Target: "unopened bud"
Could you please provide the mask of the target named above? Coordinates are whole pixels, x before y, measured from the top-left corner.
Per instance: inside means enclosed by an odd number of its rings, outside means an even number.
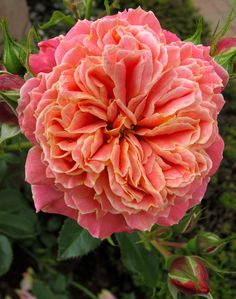
[[[0,91],[15,91],[19,90],[24,83],[25,82],[20,76],[9,73],[8,72],[0,71]]]
[[[209,254],[215,253],[221,246],[224,242],[220,237],[213,233],[209,232],[201,232],[196,238],[196,248],[200,253]]]
[[[216,61],[217,62],[227,70],[230,75],[233,74],[234,70],[235,70],[236,52],[236,38],[223,38],[217,43],[216,48],[217,55],[214,57]]]
[[[18,123],[14,105],[16,106],[16,102],[19,97],[19,91],[21,87],[24,83],[23,79],[17,75],[15,75],[8,73],[3,70],[4,71],[0,71],[0,123],[14,124]]]
[[[102,290],[102,292],[100,293],[98,298],[101,299],[116,299],[116,298],[110,291],[106,290]]]
[[[169,284],[173,287],[178,291],[183,293],[187,295],[207,294],[209,293],[208,278],[208,273],[202,261],[196,256],[183,256],[181,257],[176,257],[171,264],[169,275]]]
[[[1,25],[3,33],[4,41],[4,42],[3,63],[5,67],[10,73],[15,74],[23,75],[24,74],[26,70],[23,64],[23,62],[25,54],[20,44],[19,44],[13,40],[10,36],[8,32],[6,19],[2,19]]]
[[[193,230],[199,219],[201,215],[201,209],[198,207],[196,207],[191,210],[175,228],[177,232],[182,233],[188,233]]]
[[[227,52],[231,50],[232,48],[236,48],[236,38],[222,38],[217,44],[216,49],[217,47],[217,52],[220,53]]]

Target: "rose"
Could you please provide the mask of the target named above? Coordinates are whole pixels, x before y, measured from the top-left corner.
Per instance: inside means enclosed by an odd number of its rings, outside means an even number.
[[[107,16],[94,22],[84,20],[79,22],[62,38],[54,51],[41,50],[34,60],[34,66],[38,68],[37,77],[28,80],[22,88],[18,109],[19,121],[22,131],[35,146],[29,151],[26,164],[26,180],[31,184],[36,210],[62,214],[75,219],[95,237],[105,238],[114,232],[141,230],[149,230],[155,223],[168,226],[178,223],[188,210],[200,202],[204,194],[211,175],[216,171],[222,158],[223,142],[218,132],[217,123],[217,115],[224,103],[221,92],[228,79],[227,72],[210,57],[209,47],[180,41],[174,34],[162,30],[158,21],[152,12],[146,12],[140,8],[128,10],[113,16]],[[40,69],[42,59],[44,63]]]
[[[209,294],[208,277],[208,273],[202,261],[198,257],[194,256],[185,256],[181,257],[177,257],[172,263],[170,268],[169,277],[169,284],[175,288],[179,291],[187,295],[205,294]]]

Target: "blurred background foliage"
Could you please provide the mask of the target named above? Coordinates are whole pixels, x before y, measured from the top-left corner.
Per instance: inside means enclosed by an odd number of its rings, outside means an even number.
[[[22,207],[20,204],[17,211],[11,213],[13,221],[16,225],[10,229],[13,235],[8,235],[13,245],[14,258],[9,272],[0,278],[0,299],[7,295],[18,299],[14,290],[18,288],[23,273],[28,267],[32,267],[36,273],[33,291],[38,299],[54,299],[78,298],[83,299],[90,298],[71,281],[76,281],[97,293],[104,288],[110,289],[120,299],[151,299],[151,293],[143,287],[138,276],[130,274],[120,262],[120,251],[118,247],[112,246],[105,242],[95,251],[78,259],[73,259],[63,262],[57,262],[57,237],[65,217],[40,213],[36,215],[32,213],[34,209],[31,198],[30,187],[24,183],[24,164],[26,152],[21,151],[16,153],[0,153],[0,189],[10,193],[16,192],[18,200],[20,200],[26,212],[20,215],[31,219],[31,223],[23,225],[24,221],[17,218]],[[224,160],[218,172],[212,179],[202,204],[203,212],[196,230],[190,233],[190,237],[201,229],[217,233],[220,237],[227,237],[230,233],[235,232],[236,222],[235,218],[236,210],[236,157],[235,153],[236,143],[236,81],[231,81],[224,93],[226,103],[219,119],[219,125],[225,144]],[[199,15],[197,10],[192,4],[190,0],[119,0],[120,9],[114,9],[113,12],[127,8],[140,6],[147,10],[152,10],[157,16],[163,28],[174,32],[182,39],[186,39],[194,33]],[[48,21],[54,10],[61,10],[68,14],[68,11],[64,8],[62,0],[49,1],[45,0],[28,0],[31,22],[44,38],[52,37],[66,31],[64,24],[60,24],[45,31],[40,30],[38,25]],[[230,299],[236,298],[235,278],[231,275],[218,275],[210,271],[210,281],[213,297],[217,299]],[[236,267],[235,251],[236,247],[235,240],[226,245],[212,261],[220,268],[235,271]],[[160,291],[155,298],[168,299],[165,286],[166,276],[159,270]],[[92,15],[96,17],[104,15],[103,0],[94,1]],[[205,44],[209,43],[211,34],[209,26],[204,21],[203,40]],[[0,227],[0,233],[9,232],[9,228]],[[162,268],[164,264],[160,263],[152,266]],[[15,137],[14,142],[23,137]],[[52,267],[58,271],[53,273]],[[17,219],[22,225],[17,225]]]

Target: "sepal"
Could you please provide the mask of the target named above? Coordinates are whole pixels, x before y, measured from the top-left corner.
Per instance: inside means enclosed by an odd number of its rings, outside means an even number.
[[[2,30],[3,34],[4,42],[3,63],[7,71],[8,71],[13,74],[15,74],[24,75],[25,71],[24,63],[26,54],[23,47],[18,43],[11,38],[8,32],[8,30],[6,18],[2,18],[1,23]]]

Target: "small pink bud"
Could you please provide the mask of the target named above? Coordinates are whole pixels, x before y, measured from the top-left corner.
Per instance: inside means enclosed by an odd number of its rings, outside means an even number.
[[[101,299],[117,299],[112,293],[107,290],[102,290],[102,292],[100,293],[98,298]]]
[[[233,48],[236,48],[236,38],[222,38],[218,43],[216,47],[217,47],[218,54],[219,53],[227,52],[229,51]]]
[[[198,257],[194,256],[181,256],[183,257],[178,257],[173,261],[171,265],[169,274],[170,284],[176,288],[179,291],[187,295],[205,294],[209,294],[208,277],[208,273],[202,261]]]
[[[29,293],[29,292],[21,290],[16,290],[16,293],[20,299],[37,299],[37,298]]]
[[[199,252],[206,254],[211,254],[217,251],[217,249],[219,249],[224,242],[224,240],[223,240],[215,234],[210,232],[201,232],[196,238],[196,247]]]
[[[24,83],[25,82],[20,76],[12,74],[7,72],[2,72],[4,73],[0,73],[0,91],[4,91],[19,90]]]
[[[32,268],[28,268],[26,273],[25,271],[23,274],[23,278],[20,283],[20,289],[15,290],[17,295],[18,295],[20,299],[37,299],[36,297],[29,293],[31,292],[28,291],[31,291],[33,287],[33,279],[32,274],[33,276],[33,270]]]
[[[12,109],[4,98],[5,97],[8,99],[15,96],[10,92],[15,91],[19,91],[21,87],[24,83],[24,81],[20,76],[5,72],[4,71],[0,73],[0,123],[17,124],[18,124],[18,119],[17,121],[16,113],[14,113]]]

